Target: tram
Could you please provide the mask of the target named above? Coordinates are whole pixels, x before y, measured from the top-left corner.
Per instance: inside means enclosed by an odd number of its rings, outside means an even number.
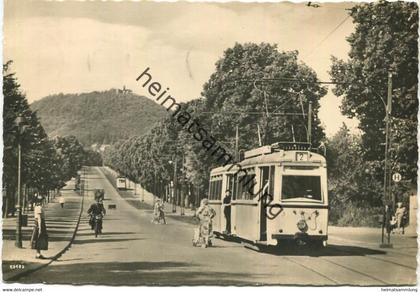
[[[217,214],[213,222],[213,229],[216,236],[225,236],[226,220],[223,211],[224,207],[222,203],[228,190],[231,194],[231,236],[235,236],[246,242],[250,242],[256,245],[281,245],[287,241],[293,240],[300,245],[313,245],[317,247],[326,246],[328,237],[328,200],[326,159],[321,155],[312,151],[309,143],[280,142],[268,146],[264,146],[245,152],[243,161],[212,169],[210,174],[209,201],[210,206],[215,209]]]
[[[123,190],[127,189],[127,185],[126,178],[124,177],[117,177],[116,182],[116,186],[118,190]]]

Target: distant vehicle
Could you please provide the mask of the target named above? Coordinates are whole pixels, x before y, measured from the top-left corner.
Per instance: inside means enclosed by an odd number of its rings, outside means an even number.
[[[328,206],[327,169],[326,160],[322,155],[312,152],[309,144],[284,142],[262,147],[245,152],[245,159],[234,165],[228,165],[211,170],[210,179],[209,200],[210,206],[216,210],[216,215],[213,226],[216,236],[223,236],[225,225],[222,201],[227,189],[232,193],[231,212],[231,234],[255,245],[281,245],[284,241],[293,240],[301,244],[312,244],[317,247],[322,247],[326,245],[328,237]]]
[[[116,186],[118,190],[123,190],[127,189],[127,182],[125,177],[118,177],[116,180]]]
[[[105,191],[102,189],[95,189],[94,196],[95,196],[95,200],[104,200]]]

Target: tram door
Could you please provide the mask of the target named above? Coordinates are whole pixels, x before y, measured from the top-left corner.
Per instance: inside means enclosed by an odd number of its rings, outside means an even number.
[[[267,239],[267,222],[265,206],[266,201],[266,197],[262,190],[266,192],[269,190],[265,187],[269,180],[269,167],[261,167],[260,170],[261,170],[260,181],[260,190],[261,188],[260,199],[260,240],[262,241],[266,241]]]
[[[266,207],[270,202],[273,198],[274,186],[274,166],[269,167],[260,167],[261,174],[260,175],[260,187],[261,191],[260,196],[260,239],[262,241],[267,241],[267,220],[266,211],[267,213]]]

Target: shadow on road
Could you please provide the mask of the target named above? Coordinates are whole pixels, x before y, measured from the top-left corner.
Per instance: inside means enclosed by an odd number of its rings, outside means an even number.
[[[69,229],[66,231],[57,230],[53,230],[49,229],[51,230],[47,230],[49,239],[49,241],[53,242],[54,241],[68,241],[69,239],[69,234],[73,233],[73,230]],[[14,230],[3,230],[3,240],[14,240],[16,235]],[[30,241],[32,233],[32,230],[22,230],[22,240],[25,241]]]
[[[144,240],[144,238],[118,238],[120,239],[112,238],[101,238],[101,235],[98,236],[100,237],[89,239],[82,239],[84,240],[79,239],[74,241],[74,245],[81,244],[101,243],[118,242],[137,241]]]
[[[323,248],[316,248],[308,246],[298,246],[291,244],[285,244],[285,245],[274,247],[260,247],[259,252],[266,253],[273,255],[282,256],[308,256],[312,257],[349,256],[361,256],[381,254],[386,254],[386,252],[378,250],[361,247],[354,246],[340,245],[329,245]]]
[[[103,235],[123,235],[134,234],[138,234],[140,233],[132,232],[104,232]]]
[[[185,285],[256,285],[256,282],[249,282],[243,279],[251,279],[256,274],[244,273],[203,271],[203,267],[183,262],[174,262],[170,261],[158,262],[151,262],[144,261],[140,262],[108,262],[86,263],[71,264],[63,263],[59,265],[49,267],[48,272],[48,278],[43,279],[49,284],[62,284],[83,285],[90,284],[113,285],[153,285],[155,286],[166,285],[174,286]],[[25,283],[36,283],[37,279],[29,276],[18,282]],[[259,274],[257,276],[268,276],[265,274]],[[43,276],[39,273],[38,277]]]

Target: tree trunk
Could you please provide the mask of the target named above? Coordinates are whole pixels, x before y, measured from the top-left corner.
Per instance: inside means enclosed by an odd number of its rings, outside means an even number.
[[[9,201],[8,197],[8,188],[6,185],[4,192],[2,193],[3,199],[2,212],[3,212],[2,216],[3,218],[7,218],[8,216]],[[3,195],[4,193],[4,197]]]

